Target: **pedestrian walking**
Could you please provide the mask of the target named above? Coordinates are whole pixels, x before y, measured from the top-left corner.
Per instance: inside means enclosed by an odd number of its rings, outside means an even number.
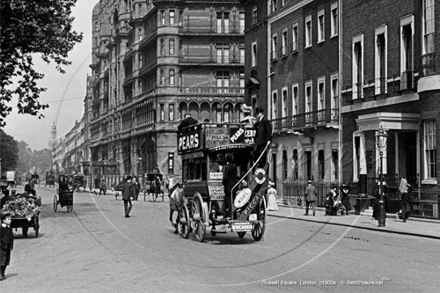
[[[134,200],[137,201],[138,201],[138,197],[140,192],[141,187],[139,182],[137,178],[135,176],[134,181],[135,191],[135,195]]]
[[[101,178],[101,181],[99,187],[99,194],[100,196],[102,192],[103,193],[105,197],[106,194],[107,186],[104,178]]]
[[[410,197],[409,188],[411,188],[411,185],[406,182],[408,181],[404,178],[401,178],[401,182],[400,183],[398,192],[399,196],[399,200],[401,204],[401,209],[402,219],[405,224],[407,220],[409,213],[409,208],[408,206],[410,202]]]
[[[258,160],[261,154],[261,158],[258,164],[258,167],[263,168],[267,162],[267,158],[265,150],[266,146],[271,143],[272,135],[272,127],[270,123],[266,118],[263,113],[264,113],[264,109],[258,106],[255,111],[257,115],[256,120],[255,126],[257,129],[255,141],[254,152],[253,151],[254,160]]]
[[[279,210],[277,203],[277,195],[278,197],[277,191],[275,187],[275,183],[271,180],[269,180],[269,186],[270,186],[267,192],[267,209],[271,211],[275,211]]]
[[[7,212],[0,214],[1,222],[1,231],[0,236],[1,240],[0,249],[0,281],[6,280],[5,272],[8,265],[10,264],[11,252],[13,249],[13,232],[11,227],[10,227],[12,219],[10,214]]]
[[[315,216],[316,210],[315,205],[317,192],[315,187],[312,185],[312,181],[310,180],[309,179],[308,184],[305,190],[305,197],[306,207],[305,214],[307,217],[309,210],[309,206],[311,205],[313,213],[313,216]]]
[[[349,197],[350,188],[348,184],[342,184],[340,188],[340,189],[342,196],[341,195],[342,203],[345,208],[345,213],[347,216],[349,212],[352,208]]]
[[[133,206],[132,201],[135,196],[135,188],[133,183],[131,182],[132,178],[131,176],[127,176],[126,181],[123,185],[122,188],[122,196],[124,204],[124,207],[125,217],[130,217],[129,214]]]

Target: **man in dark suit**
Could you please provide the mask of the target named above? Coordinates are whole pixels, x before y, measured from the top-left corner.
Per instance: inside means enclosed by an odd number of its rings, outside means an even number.
[[[188,111],[185,115],[185,120],[184,118],[180,124],[179,123],[178,130],[180,131],[184,128],[198,123],[198,121],[196,119],[192,118],[190,113]]]
[[[235,163],[233,161],[233,156],[230,152],[225,155],[226,164],[224,167],[223,172],[223,176],[222,183],[224,187],[225,198],[224,203],[224,217],[229,217],[230,215],[230,210],[227,214],[227,210],[231,208],[232,204],[231,200],[235,200],[231,198],[231,191],[232,187],[236,184],[237,176],[237,167]]]
[[[264,109],[258,106],[255,111],[257,116],[256,118],[256,122],[255,126],[257,130],[254,149],[254,160],[257,160],[264,150],[267,144],[270,144],[272,137],[272,128],[270,122],[266,118],[263,113],[264,113]],[[258,164],[258,166],[262,168],[265,166],[267,159],[266,154],[263,155]]]
[[[122,186],[122,198],[124,203],[124,207],[125,217],[130,217],[129,214],[133,206],[132,201],[135,197],[135,187],[133,183],[131,182],[132,178],[131,176],[127,176],[126,181]]]

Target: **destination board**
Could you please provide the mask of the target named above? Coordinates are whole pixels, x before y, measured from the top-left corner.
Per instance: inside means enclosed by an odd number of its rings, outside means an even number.
[[[225,196],[224,192],[224,188],[221,182],[209,182],[208,188],[209,190],[209,195],[211,200],[224,200],[224,196]]]
[[[221,127],[223,128],[207,128],[205,134],[205,147],[209,148],[221,145],[229,144],[230,143],[229,139],[230,137],[229,128],[225,128]]]

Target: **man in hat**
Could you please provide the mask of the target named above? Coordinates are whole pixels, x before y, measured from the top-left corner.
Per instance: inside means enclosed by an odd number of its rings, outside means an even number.
[[[258,164],[258,167],[262,168],[266,165],[267,159],[264,151],[266,146],[266,145],[270,144],[272,137],[272,128],[270,122],[266,118],[263,113],[264,113],[264,109],[258,106],[255,111],[257,116],[256,121],[255,127],[256,125],[257,131],[255,140],[254,153],[254,160],[257,160],[261,154],[261,158]]]
[[[313,216],[315,216],[315,205],[317,192],[315,187],[312,185],[312,181],[310,180],[309,179],[308,184],[305,190],[305,198],[306,206],[305,215],[307,216],[309,211],[309,207],[310,205],[312,206]]]
[[[122,196],[124,204],[124,207],[125,217],[130,217],[129,214],[133,206],[132,201],[135,196],[135,188],[134,184],[131,183],[132,178],[131,176],[127,176],[126,181],[122,186]]]
[[[190,113],[188,112],[186,112],[184,117],[185,117],[178,126],[178,130],[180,131],[184,128],[189,126],[197,124],[199,122],[196,119],[192,118]]]

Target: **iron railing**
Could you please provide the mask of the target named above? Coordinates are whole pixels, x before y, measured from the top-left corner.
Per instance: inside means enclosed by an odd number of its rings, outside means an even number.
[[[328,123],[338,122],[339,116],[338,118],[339,110],[336,108],[327,108],[329,109],[324,109],[307,113],[303,113],[291,116],[273,119],[272,121],[273,131],[278,132],[287,130],[292,129],[299,129],[310,126],[310,127]]]

